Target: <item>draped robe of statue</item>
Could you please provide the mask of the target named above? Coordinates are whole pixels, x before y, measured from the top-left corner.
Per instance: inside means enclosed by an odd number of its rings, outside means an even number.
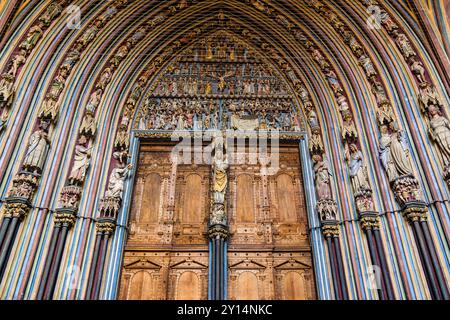
[[[441,152],[443,156],[445,165],[450,164],[450,124],[449,120],[440,115],[436,113],[430,120],[430,132],[431,136],[435,142],[439,145]]]
[[[316,188],[319,201],[320,200],[326,199],[330,199],[332,198],[330,182],[330,174],[328,164],[326,160],[320,160],[315,164],[314,169],[316,175],[315,176]]]
[[[132,165],[131,164],[123,168],[119,167],[114,168],[110,175],[110,177],[107,192],[106,190],[105,196],[108,197],[117,198],[122,199],[124,187],[124,182],[128,175],[132,167]]]
[[[75,153],[74,162],[69,178],[70,181],[75,182],[83,182],[85,178],[87,170],[89,166],[90,162],[90,149],[82,145],[77,145],[75,149]]]
[[[355,192],[361,190],[370,189],[367,179],[365,168],[363,162],[363,158],[361,150],[354,150],[351,154],[349,164],[350,175],[353,187]]]
[[[393,181],[397,178],[401,176],[412,174],[412,170],[408,155],[408,151],[405,138],[402,133],[398,132],[391,135],[386,132],[381,135],[380,141],[380,157],[389,179],[389,181]]]
[[[29,142],[28,148],[23,165],[27,169],[35,171],[36,170],[40,172],[42,170],[47,154],[48,149],[47,134],[41,130],[36,130],[31,136]]]
[[[218,154],[217,152],[214,161],[213,175],[214,179],[213,182],[214,202],[223,204],[225,200],[225,194],[228,182],[227,173],[226,171],[228,167],[228,162],[225,156],[225,159],[220,151]]]
[[[409,151],[407,145],[406,137],[404,136],[403,132],[400,131],[392,135],[391,149],[392,157],[394,163],[399,176],[409,175],[412,174],[412,169],[409,157]]]

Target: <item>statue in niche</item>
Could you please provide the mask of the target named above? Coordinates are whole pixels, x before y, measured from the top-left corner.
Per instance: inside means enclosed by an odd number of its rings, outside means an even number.
[[[93,25],[89,27],[77,41],[78,44],[80,48],[84,47],[92,41],[96,36],[101,26],[101,21],[97,20],[96,20]]]
[[[56,2],[52,2],[47,8],[45,12],[39,17],[39,21],[41,21],[45,26],[49,26],[52,21],[62,12],[62,7]]]
[[[403,56],[407,59],[408,59],[417,55],[416,54],[409,41],[405,34],[401,33],[399,33],[395,41],[399,48]]]
[[[92,147],[86,147],[87,139],[84,135],[81,135],[77,145],[76,144],[75,151],[74,162],[68,179],[70,184],[76,185],[77,184],[81,184],[84,182],[86,174],[90,164],[91,158],[91,153]]]
[[[227,171],[228,167],[228,161],[227,156],[224,152],[224,143],[223,138],[220,134],[215,136],[213,142],[214,155],[213,162],[213,199],[215,204],[225,204],[225,195],[228,183]]]
[[[308,121],[311,127],[311,128],[315,128],[319,127],[319,125],[317,115],[313,108],[312,104],[308,104],[307,109],[306,107],[308,114]]]
[[[58,74],[53,81],[48,94],[50,96],[56,98],[61,94],[65,86],[65,83],[67,75],[67,70],[65,69],[59,69]]]
[[[124,58],[125,58],[129,51],[129,49],[127,45],[126,44],[119,47],[119,48],[113,57],[111,61],[111,62],[116,68],[120,63]]]
[[[105,68],[101,75],[99,80],[96,85],[96,88],[104,90],[110,81],[112,76],[112,72],[111,68],[107,67],[108,68]]]
[[[103,90],[99,88],[99,89],[96,90],[91,94],[90,99],[86,107],[86,109],[88,112],[95,113],[96,110],[100,102],[101,96],[103,92]]]
[[[89,112],[88,112],[84,115],[80,128],[80,133],[83,135],[90,136],[94,136],[96,131],[96,126],[95,119],[93,113]]]
[[[0,107],[5,104],[9,104],[12,102],[14,90],[13,89],[14,83],[14,79],[11,75],[5,74],[3,74],[0,79]]]
[[[370,58],[365,55],[362,55],[359,59],[359,63],[364,69],[367,77],[369,78],[373,77],[377,75],[377,73],[372,62]]]
[[[80,57],[80,52],[76,49],[74,49],[69,52],[61,66],[62,69],[66,69],[68,73],[69,72],[70,72],[74,66],[78,61]]]
[[[133,46],[141,40],[144,36],[147,30],[146,30],[145,26],[142,26],[133,34],[129,41]]]
[[[312,52],[312,56],[316,62],[318,62],[322,70],[329,68],[330,66],[329,64],[318,49],[313,49]]]
[[[43,102],[41,107],[39,111],[38,117],[42,119],[56,120],[59,110],[59,106],[58,106],[56,97],[50,96],[52,95],[47,95],[46,99]]]
[[[40,25],[36,23],[30,30],[27,35],[26,39],[21,43],[19,47],[20,49],[24,49],[26,52],[30,52],[35,46],[41,37],[43,33],[43,32]]]
[[[388,176],[390,183],[401,176],[412,175],[412,169],[409,157],[409,150],[408,150],[406,138],[403,133],[399,130],[391,134],[390,134],[387,126],[383,125],[380,129],[381,133],[380,142],[380,158]]]
[[[423,62],[421,62],[415,58],[413,58],[413,61],[411,65],[411,70],[413,73],[417,78],[420,83],[424,83],[426,81],[425,78],[425,69],[422,63]]]
[[[375,95],[377,103],[379,106],[388,102],[387,96],[381,83],[377,81],[374,81],[372,85],[372,93]]]
[[[327,161],[322,158],[322,155],[316,154],[313,155],[315,178],[315,183],[318,200],[328,199],[332,199],[331,189],[330,182],[330,178],[331,174],[329,170],[329,165]]]
[[[110,175],[107,191],[105,193],[105,197],[115,198],[122,199],[124,187],[124,182],[133,168],[133,164],[128,164],[127,166],[123,167],[120,166],[113,169]]]
[[[434,86],[426,82],[423,82],[420,86],[419,93],[418,98],[419,96],[419,104],[420,102],[422,112],[426,112],[427,109],[432,105],[436,106],[440,106],[442,105],[439,94]]]
[[[433,105],[429,107],[430,122],[430,126],[429,131],[431,137],[438,145],[442,154],[445,166],[450,164],[450,124],[449,120],[444,117],[441,112],[436,106]]]
[[[398,25],[394,22],[390,16],[385,10],[381,10],[379,16],[381,18],[381,22],[385,27],[389,34],[390,34],[397,30],[398,29]]]
[[[28,147],[23,164],[23,168],[30,172],[41,173],[47,156],[49,144],[47,131],[49,123],[45,121],[41,121],[38,129],[31,135],[29,140]]]
[[[326,73],[325,73],[334,93],[337,94],[342,94],[343,92],[342,86],[341,85],[338,79],[336,74],[333,70],[329,69],[328,69]]]
[[[21,49],[13,58],[10,64],[9,69],[7,73],[9,75],[12,77],[15,77],[17,73],[19,67],[25,63],[26,61],[26,51],[23,49]]]
[[[358,148],[355,144],[351,144],[349,148],[348,163],[349,161],[349,170],[353,188],[355,192],[362,190],[366,190],[371,189],[368,180],[367,169],[364,164],[362,152]]]
[[[342,95],[337,100],[339,107],[340,112],[344,114],[348,114],[349,112],[349,108],[346,97]]]
[[[5,129],[7,121],[9,117],[8,113],[6,111],[0,118],[0,133]]]

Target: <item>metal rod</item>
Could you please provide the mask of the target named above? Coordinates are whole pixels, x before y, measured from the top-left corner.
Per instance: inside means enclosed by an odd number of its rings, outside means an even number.
[[[219,300],[220,294],[220,264],[219,266],[220,260],[220,252],[219,245],[220,247],[219,240],[220,239],[215,239],[216,253],[216,262],[215,260],[216,268],[215,280],[216,286],[215,290],[216,288],[215,300]]]
[[[101,233],[97,233],[94,248],[93,256],[89,275],[86,292],[86,299],[90,300],[91,298],[92,293],[95,274],[98,262],[99,247],[101,240]]]
[[[421,224],[426,243],[428,247],[433,265],[435,270],[435,274],[441,290],[442,295],[444,300],[449,300],[449,296],[448,289],[445,282],[441,267],[438,260],[437,253],[436,253],[434,244],[432,239],[427,221],[422,221]]]
[[[60,225],[58,224],[54,227],[53,231],[45,263],[42,276],[40,283],[38,292],[36,298],[36,299],[40,300],[43,299],[44,293],[47,286],[47,282],[51,266],[54,259],[54,252],[57,244],[57,240],[60,232]]]
[[[6,268],[6,266],[11,250],[12,244],[14,240],[16,233],[17,226],[19,221],[17,217],[13,217],[10,223],[5,239],[0,255],[0,282],[3,277],[4,272]]]
[[[93,299],[97,300],[99,297],[101,286],[103,272],[104,268],[104,264],[106,256],[108,243],[109,236],[108,234],[104,234],[103,236],[100,255],[99,258],[98,271],[96,275],[94,289],[93,294],[94,292]]]
[[[364,231],[366,231],[367,240],[370,254],[373,266],[374,265],[375,265],[381,269],[381,264],[379,261],[377,253],[375,248],[373,239],[372,230],[371,228],[368,228]],[[379,295],[379,299],[382,300],[386,300],[385,292],[384,292],[383,288],[377,288],[377,291]],[[380,277],[380,279],[382,283],[382,279]]]
[[[431,263],[429,255],[424,239],[420,225],[418,221],[413,221],[413,225],[416,232],[416,240],[418,243],[420,251],[421,250],[424,261],[424,265],[425,269],[428,274],[429,278],[429,284],[431,291],[434,295],[436,299],[441,300],[442,298],[438,285],[436,282],[432,268],[432,263]]]
[[[210,251],[211,257],[211,263],[210,270],[211,268],[210,287],[211,296],[210,298],[211,300],[215,300],[215,256],[215,239],[211,239],[211,253]]]
[[[48,300],[52,299],[52,298],[56,284],[62,257],[68,232],[68,227],[67,225],[63,225],[61,230],[61,234],[58,240],[57,250],[56,252],[55,259],[52,266],[50,275],[50,279],[48,285],[48,289],[45,294],[45,299]]]
[[[333,238],[333,242],[335,246],[337,259],[338,267],[338,274],[340,279],[341,289],[342,287],[343,300],[348,300],[348,295],[345,278],[344,269],[342,258],[342,255],[339,242],[339,238],[335,237]]]
[[[395,300],[395,297],[393,289],[391,280],[389,276],[389,271],[387,265],[386,258],[382,243],[381,235],[379,230],[375,228],[373,232],[374,234],[376,247],[378,251],[378,255],[380,260],[382,272],[383,277],[386,288],[387,296],[389,300]]]
[[[222,238],[220,238],[220,270],[220,275],[219,279],[220,287],[220,294],[219,299],[222,300],[223,300],[224,292],[224,283],[223,279],[224,273],[224,268],[223,263],[224,259],[223,255],[224,255],[223,245],[224,239]]]
[[[3,241],[6,235],[10,221],[11,221],[11,217],[8,216],[3,218],[2,223],[0,229],[0,252],[2,249]]]
[[[333,285],[336,299],[339,300],[341,299],[340,286],[339,280],[337,274],[336,267],[337,265],[335,261],[335,255],[330,236],[325,239],[327,240],[327,244],[329,255],[331,267],[331,271],[333,279]]]

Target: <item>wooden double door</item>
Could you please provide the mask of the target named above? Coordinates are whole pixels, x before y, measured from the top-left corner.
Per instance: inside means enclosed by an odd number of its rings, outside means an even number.
[[[209,220],[211,169],[209,165],[176,163],[171,156],[172,146],[162,143],[149,142],[141,144],[138,166],[134,184],[132,205],[129,226],[130,230],[125,248],[119,295],[120,299],[173,299],[196,300],[207,299],[209,254],[208,249],[207,226]],[[264,174],[259,164],[251,164],[241,161],[230,165],[227,198],[227,209],[230,232],[227,257],[228,278],[227,299],[316,299],[311,253],[308,236],[305,202],[298,149],[296,145],[285,144],[280,146],[279,161],[279,170],[273,175]]]

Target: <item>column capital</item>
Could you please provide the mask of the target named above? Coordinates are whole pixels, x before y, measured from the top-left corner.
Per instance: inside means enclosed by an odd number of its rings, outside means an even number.
[[[427,218],[428,209],[426,203],[419,201],[417,202],[412,202],[408,203],[404,206],[402,210],[403,214],[404,217],[411,223],[418,221],[420,222],[425,221],[427,221],[428,217]]]
[[[19,218],[19,220],[23,220],[28,214],[30,210],[31,206],[30,202],[27,199],[19,197],[9,197],[5,199],[5,203],[2,209],[3,211],[3,215],[6,217]]]
[[[96,227],[97,233],[108,234],[106,235],[111,235],[113,234],[115,230],[116,224],[115,220],[111,219],[99,218],[97,222]]]
[[[54,220],[55,225],[65,225],[69,227],[67,228],[71,228],[75,223],[77,218],[76,213],[77,215],[77,211],[75,209],[65,208],[58,208],[55,213]]]
[[[380,229],[380,218],[378,212],[368,211],[366,212],[361,212],[359,215],[359,219],[361,227],[365,232],[368,229]]]
[[[337,222],[333,223],[322,223],[321,227],[323,236],[327,239],[329,238],[338,237],[339,237],[340,232],[339,227],[339,223]]]
[[[227,239],[229,234],[228,226],[221,224],[215,224],[209,226],[208,235],[210,239],[220,238]]]

